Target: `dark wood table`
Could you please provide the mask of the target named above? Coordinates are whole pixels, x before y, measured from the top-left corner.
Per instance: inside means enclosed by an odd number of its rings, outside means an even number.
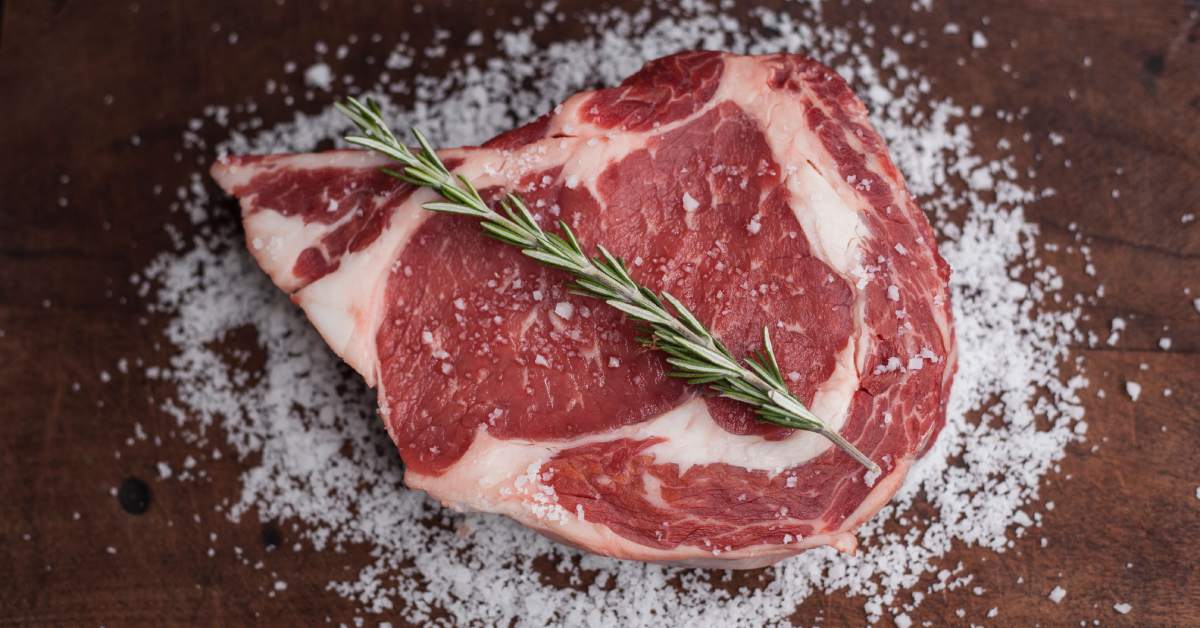
[[[237,493],[238,462],[209,465],[210,482],[151,482],[152,503],[142,516],[127,515],[109,491],[130,476],[153,479],[157,460],[182,458],[185,446],[167,437],[159,449],[122,447],[136,421],[153,434],[170,434],[172,423],[149,398],[166,392],[143,378],[96,379],[119,358],[157,352],[154,327],[135,324],[146,308],[127,280],[169,244],[153,183],[183,183],[196,166],[171,159],[187,121],[207,104],[236,102],[255,93],[290,60],[309,60],[314,41],[341,42],[352,33],[385,33],[384,51],[403,25],[418,39],[443,24],[457,37],[528,11],[520,2],[498,1],[492,18],[469,3],[429,3],[420,14],[392,2],[93,2],[0,2],[0,346],[0,623],[31,625],[304,624],[351,620],[357,611],[324,585],[354,555],[267,550],[265,544],[290,545],[290,527],[245,516],[240,524],[228,523],[212,506]],[[990,109],[1029,110],[1021,123],[1035,140],[1015,149],[1020,164],[1035,165],[1059,193],[1028,207],[1046,242],[1070,243],[1075,222],[1091,246],[1106,297],[1085,309],[1084,327],[1105,336],[1114,315],[1130,322],[1117,346],[1074,349],[1086,358],[1088,442],[1077,445],[1043,485],[1042,497],[1055,503],[1041,530],[1002,555],[968,548],[956,551],[985,593],[957,590],[927,599],[913,617],[938,624],[1045,625],[1200,625],[1200,470],[1200,317],[1191,300],[1200,296],[1200,223],[1182,224],[1181,215],[1200,210],[1200,4],[1182,1],[1083,0],[975,2],[940,2],[932,13],[913,13],[906,2],[877,2],[866,10],[877,24],[939,30],[950,15],[968,30],[986,18],[988,39],[1000,44],[974,54],[960,43],[905,51],[906,61],[936,80],[936,92]],[[862,624],[862,600],[816,595],[796,613],[800,623],[821,616],[825,625]],[[1066,257],[1059,268],[1073,293],[1096,283]],[[1012,130],[1002,121],[984,118],[975,127],[982,144]],[[1146,389],[1136,404],[1120,391],[1125,377],[1136,374]],[[233,545],[267,566],[258,572],[230,558]],[[260,112],[268,123],[288,118],[287,108],[270,104]],[[286,575],[287,593],[268,598],[273,572]],[[828,7],[831,20],[859,13],[859,8]],[[1056,606],[1046,596],[1056,584],[1070,593]],[[1112,612],[1118,600],[1133,605],[1129,616]],[[1175,340],[1170,352],[1156,347],[1163,334]],[[1046,138],[1053,130],[1065,140],[1053,150]],[[360,60],[346,59],[338,67],[353,73]],[[298,107],[312,112],[326,103],[303,102]],[[224,559],[205,555],[213,545]]]

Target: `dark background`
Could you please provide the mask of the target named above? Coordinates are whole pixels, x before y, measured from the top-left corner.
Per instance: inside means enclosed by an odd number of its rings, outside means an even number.
[[[172,422],[148,399],[170,392],[142,377],[121,377],[101,386],[96,376],[119,358],[156,353],[154,327],[134,323],[146,310],[127,280],[170,243],[163,229],[165,201],[151,188],[184,184],[196,165],[174,161],[187,120],[209,106],[257,96],[289,59],[306,68],[318,39],[336,45],[352,34],[384,33],[376,52],[388,51],[402,28],[420,42],[437,25],[452,31],[451,42],[530,12],[521,2],[497,1],[491,18],[471,3],[428,3],[418,15],[404,2],[92,2],[59,0],[0,3],[0,464],[0,623],[48,625],[305,624],[351,620],[356,609],[323,587],[347,562],[366,557],[361,547],[344,556],[292,550],[286,522],[226,521],[212,506],[237,491],[238,462],[206,463],[210,482],[156,482],[155,461],[182,459],[186,446],[167,438],[159,449],[127,449],[123,444],[138,421],[152,434],[169,434]],[[932,14],[911,12],[906,1],[825,9],[831,23],[869,10],[872,22],[939,33],[950,15],[964,28],[960,39],[929,36],[929,47],[904,49],[904,60],[935,80],[934,93],[991,110],[1029,108],[1021,124],[1034,140],[1014,147],[1020,167],[1037,165],[1040,181],[1059,193],[1028,208],[1047,242],[1071,243],[1074,221],[1091,247],[1106,298],[1085,308],[1084,327],[1106,337],[1111,317],[1124,316],[1130,325],[1117,347],[1075,348],[1087,361],[1088,442],[1071,446],[1060,472],[1045,479],[1042,498],[1056,502],[1043,527],[1002,554],[964,548],[955,552],[985,592],[975,596],[969,587],[927,598],[913,618],[941,624],[1041,625],[1200,625],[1200,498],[1200,412],[1200,316],[1190,301],[1200,295],[1200,221],[1182,225],[1179,217],[1200,207],[1200,5],[1182,0],[940,2]],[[824,625],[862,624],[862,600],[816,594],[795,615],[806,625],[821,615]],[[153,496],[147,513],[128,515],[108,491],[130,475],[148,480]],[[1046,255],[1067,280],[1067,294],[1092,290],[1097,280],[1086,276],[1078,257]],[[982,147],[1015,132],[1003,122],[985,116],[973,125]],[[261,114],[268,124],[290,118],[288,107],[263,97]],[[337,71],[374,76],[355,55],[332,63]],[[258,572],[231,558],[234,545],[266,565]],[[963,42],[978,27],[993,44],[978,52]],[[1121,392],[1126,376],[1145,387],[1137,404]],[[289,583],[288,591],[269,598],[274,571]],[[1056,584],[1069,592],[1058,606],[1046,598]],[[328,103],[320,98],[294,107],[314,112]],[[1164,334],[1175,341],[1169,353],[1155,346]],[[1132,614],[1116,615],[1115,602],[1132,603]],[[1056,148],[1046,139],[1053,130],[1066,140]],[[562,2],[564,12],[590,2]]]

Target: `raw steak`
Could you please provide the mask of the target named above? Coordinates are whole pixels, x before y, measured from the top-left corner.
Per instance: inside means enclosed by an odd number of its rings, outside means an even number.
[[[211,171],[223,188],[241,200],[249,249],[270,277],[300,305],[331,347],[379,391],[379,411],[406,465],[406,482],[456,509],[501,513],[558,540],[613,557],[739,568],[762,566],[821,544],[853,552],[855,528],[885,504],[942,427],[956,359],[945,263],[937,252],[934,234],[848,85],[829,69],[801,55],[741,56],[691,51],[653,61],[615,88],[577,94],[543,117],[478,147],[445,150],[442,157],[493,200],[506,190],[520,192],[543,223],[561,219],[571,225],[587,249],[600,242],[630,262],[635,278],[657,290],[670,289],[740,356],[758,347],[762,325],[769,324],[783,371],[800,400],[883,467],[882,477],[870,477],[860,465],[820,436],[763,425],[741,404],[709,397],[666,376],[662,356],[637,345],[635,325],[598,301],[567,294],[567,278],[482,235],[475,220],[420,210],[435,193],[413,189],[378,172],[385,159],[357,151],[224,158]]]

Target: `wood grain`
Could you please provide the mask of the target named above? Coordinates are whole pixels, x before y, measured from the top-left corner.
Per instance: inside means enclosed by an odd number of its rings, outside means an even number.
[[[0,623],[27,625],[301,625],[352,620],[356,609],[325,588],[326,581],[365,560],[365,547],[342,554],[289,549],[298,536],[291,522],[228,521],[213,508],[238,493],[239,463],[229,458],[207,465],[209,482],[154,482],[156,461],[183,458],[185,446],[167,437],[160,446],[124,447],[137,422],[152,434],[171,434],[173,422],[155,408],[170,391],[144,378],[120,377],[105,386],[96,378],[122,357],[161,355],[152,320],[138,324],[146,310],[126,280],[170,244],[162,228],[166,204],[153,184],[182,185],[197,165],[172,159],[187,121],[209,104],[239,102],[282,74],[284,62],[311,60],[314,42],[342,43],[351,34],[384,33],[375,51],[387,51],[402,24],[420,41],[436,24],[450,28],[453,40],[528,13],[520,2],[503,1],[482,12],[471,3],[430,3],[419,13],[391,2],[55,2],[0,3],[0,331]],[[1039,530],[1002,555],[964,547],[956,551],[984,592],[952,591],[925,601],[914,617],[941,625],[1077,625],[1200,626],[1200,498],[1200,425],[1200,316],[1190,301],[1200,295],[1200,223],[1181,224],[1181,214],[1200,211],[1200,10],[1194,1],[1024,0],[1007,2],[945,2],[929,14],[909,12],[907,1],[825,9],[831,21],[867,14],[874,23],[927,32],[930,46],[904,50],[905,60],[935,80],[935,92],[991,110],[1026,111],[1016,123],[983,117],[974,122],[983,154],[1001,137],[1013,138],[1017,161],[1058,193],[1026,208],[1048,243],[1073,244],[1073,222],[1092,250],[1099,277],[1087,276],[1077,257],[1047,251],[1074,294],[1104,283],[1106,298],[1083,308],[1083,326],[1104,336],[1114,315],[1128,319],[1130,328],[1116,347],[1075,348],[1087,360],[1089,442],[1075,446],[1041,493],[1056,505]],[[797,610],[797,624],[861,625],[862,601],[818,594]],[[148,480],[154,497],[145,515],[127,515],[109,491],[131,475]],[[372,77],[361,56],[335,62],[338,71]],[[1145,389],[1137,404],[1121,393],[1125,379],[1137,377]],[[986,31],[990,47],[974,51],[963,42],[976,27]],[[963,25],[962,39],[935,35],[949,18]],[[268,123],[290,117],[277,102],[260,111]],[[256,571],[232,559],[234,546],[265,567]],[[267,594],[276,578],[288,580],[289,590],[272,598]],[[1060,605],[1046,599],[1055,585],[1069,592]],[[327,104],[320,96],[295,107],[313,112]],[[1116,601],[1133,604],[1129,616],[1112,612]],[[1160,335],[1174,338],[1169,353],[1156,348]],[[580,28],[568,22],[556,35],[570,38]],[[1050,131],[1063,135],[1062,146],[1049,142]]]

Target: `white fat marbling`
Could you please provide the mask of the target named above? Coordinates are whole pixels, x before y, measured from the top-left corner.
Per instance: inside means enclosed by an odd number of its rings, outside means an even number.
[[[415,194],[394,210],[388,228],[364,250],[342,255],[338,268],[295,293],[293,298],[304,310],[314,326],[334,351],[364,378],[369,386],[377,385],[378,358],[375,342],[376,332],[387,306],[384,296],[393,265],[414,232],[430,214],[420,209],[420,204],[433,199],[432,192],[423,191]]]

